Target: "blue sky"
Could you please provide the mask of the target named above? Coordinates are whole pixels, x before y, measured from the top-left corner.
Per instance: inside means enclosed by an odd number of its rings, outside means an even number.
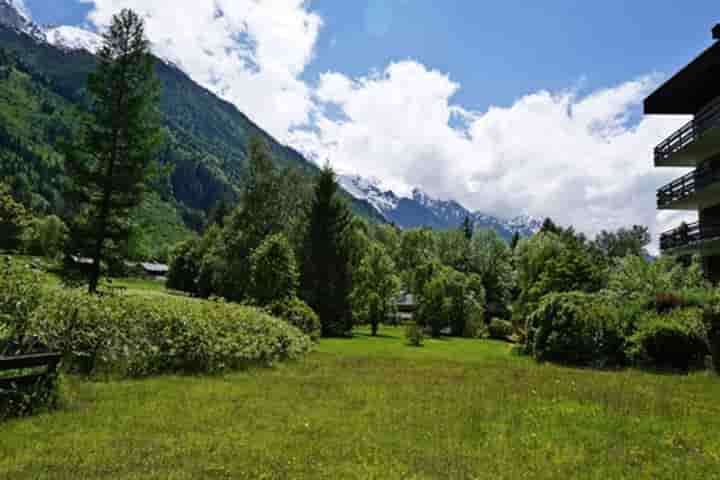
[[[417,186],[436,197],[455,199],[474,210],[505,217],[526,214],[549,217],[592,235],[602,229],[638,224],[648,225],[654,235],[691,216],[655,211],[655,189],[683,174],[683,170],[653,168],[652,148],[685,122],[687,118],[641,116],[642,100],[663,81],[711,44],[711,27],[720,20],[717,0],[693,0],[692,6],[677,0],[581,2],[577,0],[520,1],[446,0],[90,0],[24,0],[37,22],[78,25],[101,29],[120,8],[132,8],[143,14],[156,54],[180,65],[192,78],[234,104],[272,134],[321,163],[327,161],[341,171],[375,178],[402,195]]]
[[[575,0],[523,1],[433,0],[314,0],[308,4],[326,20],[317,44],[316,58],[308,67],[303,76],[309,81],[316,81],[319,74],[329,70],[340,71],[352,76],[362,75],[373,69],[381,69],[391,61],[411,58],[449,74],[464,87],[457,95],[457,101],[474,109],[483,110],[492,104],[507,105],[521,95],[541,89],[558,90],[577,84],[587,89],[603,87],[651,72],[667,74],[675,71],[708,45],[711,25],[720,19],[717,1],[693,0],[692,8],[678,0],[579,2]],[[82,24],[92,5],[74,0],[25,0],[35,19],[41,23]]]

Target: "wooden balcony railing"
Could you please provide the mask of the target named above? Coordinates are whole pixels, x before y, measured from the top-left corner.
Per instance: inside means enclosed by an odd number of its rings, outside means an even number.
[[[712,184],[720,181],[720,171],[712,168],[706,164],[693,171],[660,188],[657,192],[657,202],[658,208],[670,207],[673,203],[685,199],[691,195],[700,191]]]
[[[662,234],[660,240],[660,244],[661,250],[666,251],[679,248],[696,246],[705,241],[720,239],[720,224],[711,224],[697,222],[689,224],[684,224],[679,227]]]
[[[720,97],[718,97],[696,115],[694,119],[689,122],[671,135],[654,149],[655,161],[660,162],[667,160],[670,156],[684,148],[695,141],[708,129],[716,126],[720,126]]]

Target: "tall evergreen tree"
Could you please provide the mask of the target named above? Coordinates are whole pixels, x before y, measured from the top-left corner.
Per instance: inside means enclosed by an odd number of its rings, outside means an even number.
[[[467,214],[463,221],[462,230],[467,240],[471,240],[473,236],[475,228],[474,222]]]
[[[80,210],[72,229],[73,246],[92,258],[93,264],[89,274],[89,292],[96,293],[101,271],[101,263],[106,260],[111,250],[126,241],[131,230],[130,210],[140,204],[142,196],[157,165],[156,159],[162,140],[159,109],[160,85],[155,75],[154,62],[145,33],[143,20],[132,10],[125,9],[115,16],[109,29],[103,36],[104,42],[97,55],[97,69],[88,79],[88,89],[92,103],[90,117],[79,143],[67,157],[67,166],[72,179],[71,194]]]
[[[514,232],[511,241],[510,246],[512,251],[514,252],[520,240],[520,236],[519,232]]]
[[[314,198],[310,209],[308,223],[303,245],[303,256],[301,286],[303,299],[317,312],[322,324],[322,335],[327,336],[339,336],[348,334],[352,329],[352,316],[351,297],[352,289],[351,244],[348,240],[348,230],[351,223],[352,215],[347,205],[339,195],[335,175],[331,167],[325,166],[316,182]]]

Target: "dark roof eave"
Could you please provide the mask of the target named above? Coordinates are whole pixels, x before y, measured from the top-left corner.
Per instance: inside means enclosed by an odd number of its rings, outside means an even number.
[[[705,105],[720,95],[720,42],[716,42],[680,71],[662,85],[644,100],[644,114],[695,114]]]

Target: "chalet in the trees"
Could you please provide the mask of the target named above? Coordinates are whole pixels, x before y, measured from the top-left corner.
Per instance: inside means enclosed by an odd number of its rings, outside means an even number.
[[[645,101],[644,108],[645,114],[693,114],[693,119],[657,146],[654,151],[654,162],[656,167],[695,167],[693,171],[658,190],[657,196],[658,210],[689,210],[698,211],[699,221],[691,224],[684,223],[661,235],[661,249],[666,253],[681,255],[701,254],[707,276],[714,281],[720,281],[720,41],[720,24],[713,29],[714,44],[649,96]]]

